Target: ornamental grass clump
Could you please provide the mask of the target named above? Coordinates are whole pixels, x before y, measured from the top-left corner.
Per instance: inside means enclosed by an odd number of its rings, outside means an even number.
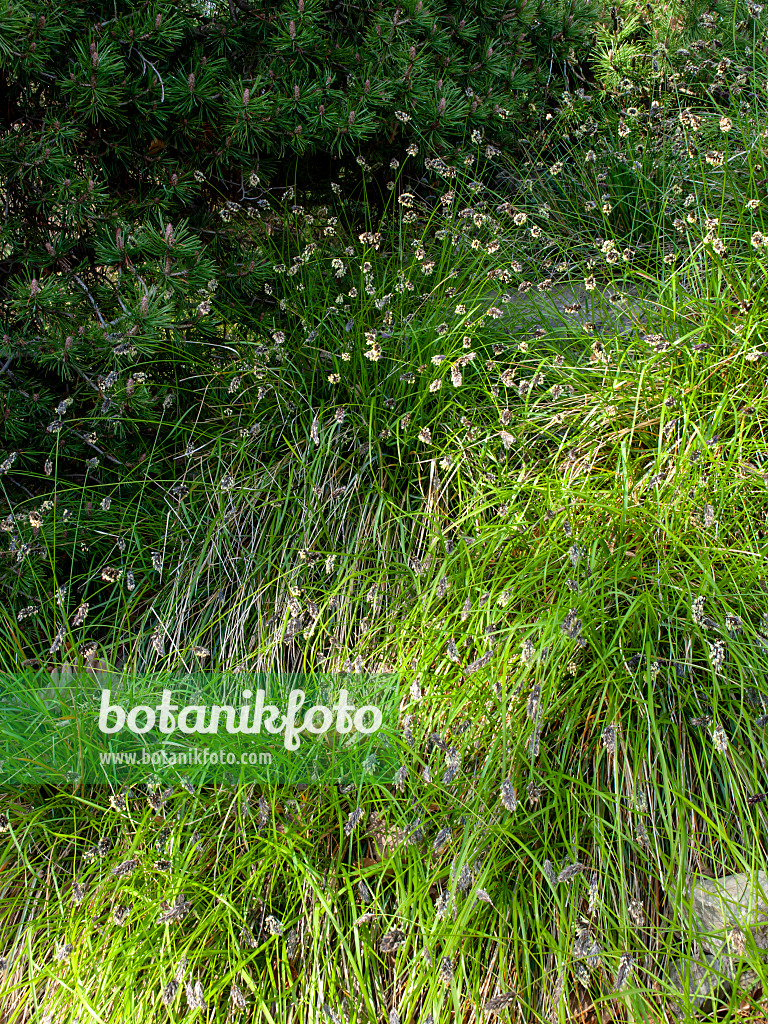
[[[268,16],[249,7],[117,12],[72,45],[67,114],[22,161],[13,132],[4,137],[11,213],[30,230],[6,233],[4,418],[0,658],[5,678],[105,680],[111,673],[206,672],[223,680],[265,670],[389,671],[398,687],[392,774],[379,786],[343,778],[205,786],[185,776],[114,789],[79,783],[33,791],[0,782],[0,994],[9,1020],[70,1019],[95,1010],[103,1019],[149,1021],[183,1007],[202,1018],[450,1021],[474,1015],[540,1022],[595,1017],[659,1020],[674,1007],[692,1017],[696,998],[674,986],[672,966],[701,956],[690,917],[696,881],[761,868],[765,851],[768,595],[765,573],[764,221],[763,164],[768,65],[760,6],[642,8],[628,1],[601,12],[587,4],[514,9],[504,25],[527,25],[532,51],[482,42],[486,62],[466,75],[503,77],[513,120],[483,112],[489,82],[437,87],[430,59],[476,27],[423,7],[371,13],[359,34],[375,54],[407,35],[399,76],[415,87],[389,104],[370,62],[349,55],[345,90],[309,76],[320,10],[308,3]],[[65,24],[15,5],[1,31],[25,39],[4,62],[27,82],[55,51]],[[273,43],[277,70],[297,59],[298,75],[233,81],[234,55],[262,33]],[[122,132],[153,187],[111,195],[121,151],[107,143]],[[758,990],[714,992],[721,1020],[760,1019]],[[310,139],[344,151],[323,190],[309,185]],[[94,170],[72,154],[86,122],[102,165]],[[737,971],[766,970],[748,942],[731,940]],[[124,121],[130,100],[145,117]]]

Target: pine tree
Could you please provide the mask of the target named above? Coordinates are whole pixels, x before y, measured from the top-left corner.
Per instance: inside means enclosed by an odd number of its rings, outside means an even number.
[[[227,397],[211,387],[211,373],[233,361],[251,358],[267,336],[285,326],[283,311],[262,287],[273,271],[258,239],[296,229],[275,214],[274,201],[302,203],[305,192],[339,207],[330,183],[346,174],[348,215],[364,219],[385,195],[391,160],[418,140],[400,184],[419,191],[427,158],[455,156],[469,140],[512,149],[551,76],[552,47],[573,46],[578,31],[567,23],[558,42],[544,29],[545,0],[516,0],[467,8],[438,0],[381,1],[366,8],[320,0],[289,0],[277,6],[258,0],[94,0],[89,5],[3,0],[0,4],[0,151],[4,213],[0,237],[0,386],[1,476],[10,514],[20,504],[51,500],[53,482],[80,486],[89,481],[104,491],[119,483],[124,498],[163,508],[152,474],[173,478],[184,418],[215,421]],[[12,550],[6,575],[13,593],[33,589],[27,560]],[[75,530],[67,543],[57,541],[57,557],[79,559]],[[10,518],[11,545],[23,545]]]

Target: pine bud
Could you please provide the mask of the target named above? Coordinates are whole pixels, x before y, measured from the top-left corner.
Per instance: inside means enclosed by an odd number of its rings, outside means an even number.
[[[250,98],[250,90],[246,87],[243,94],[243,105],[244,107],[248,105]]]
[[[296,30],[295,21],[291,20],[289,24],[289,33],[291,41],[295,40],[296,34]]]
[[[190,73],[188,77],[188,87],[190,93],[194,92],[195,86],[195,77],[194,73]]]

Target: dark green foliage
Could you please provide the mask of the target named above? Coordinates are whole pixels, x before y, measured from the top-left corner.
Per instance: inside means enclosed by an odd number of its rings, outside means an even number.
[[[387,206],[390,160],[416,141],[418,150],[400,175],[400,187],[424,192],[425,159],[459,152],[471,134],[512,152],[544,89],[554,87],[549,55],[583,45],[594,12],[587,3],[574,20],[572,8],[523,0],[476,8],[444,3],[381,3],[367,7],[307,0],[296,3],[112,2],[36,4],[6,0],[0,5],[0,143],[4,214],[0,237],[0,451],[14,460],[1,477],[9,511],[48,499],[90,519],[108,494],[123,508],[123,531],[163,514],[165,489],[172,485],[192,422],[214,435],[221,428],[228,399],[222,370],[258,360],[271,331],[287,327],[285,310],[261,288],[273,271],[258,238],[310,241],[308,231],[274,213],[292,201],[342,216],[351,229],[377,228],[370,220]],[[31,553],[69,578],[75,565],[92,561],[73,530],[48,538],[45,525]],[[32,590],[30,560],[9,554],[2,575],[14,595]],[[344,208],[329,184],[345,180]]]

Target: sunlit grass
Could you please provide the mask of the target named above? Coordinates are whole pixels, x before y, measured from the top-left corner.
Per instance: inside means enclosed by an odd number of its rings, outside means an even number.
[[[320,213],[298,250],[288,234],[262,239],[283,320],[238,343],[236,306],[219,366],[195,372],[195,390],[184,392],[184,363],[146,465],[79,483],[52,471],[57,507],[39,512],[37,499],[15,507],[15,544],[43,543],[51,561],[26,561],[14,604],[2,609],[1,654],[4,670],[97,658],[121,670],[205,666],[237,671],[390,667],[402,678],[400,732],[410,751],[391,787],[176,790],[158,810],[139,788],[119,814],[101,788],[8,794],[1,807],[9,822],[0,854],[4,1020],[161,1021],[205,1001],[199,1019],[371,1021],[481,1020],[484,1008],[516,1021],[566,1021],[593,1010],[608,1020],[662,1020],[672,998],[671,965],[698,953],[690,921],[690,888],[697,878],[753,871],[765,865],[766,577],[765,241],[759,160],[766,99],[761,85],[744,108],[704,109],[699,128],[685,123],[683,93],[654,86],[663,112],[652,117],[647,97],[564,104],[552,126],[555,154],[531,138],[527,166],[467,141],[476,163],[431,180],[439,201],[390,197],[384,219],[360,234]],[[562,284],[580,297],[581,309],[553,306],[536,327],[512,291],[547,299]],[[749,989],[724,996],[721,1019],[762,1018]],[[521,186],[499,195],[483,179],[505,166]],[[191,904],[178,922],[157,922],[181,898]],[[632,310],[628,328],[610,326],[615,309]],[[759,953],[747,942],[747,962],[763,977]],[[364,820],[349,836],[343,827],[359,806]],[[114,867],[134,857],[133,873],[114,878]]]

